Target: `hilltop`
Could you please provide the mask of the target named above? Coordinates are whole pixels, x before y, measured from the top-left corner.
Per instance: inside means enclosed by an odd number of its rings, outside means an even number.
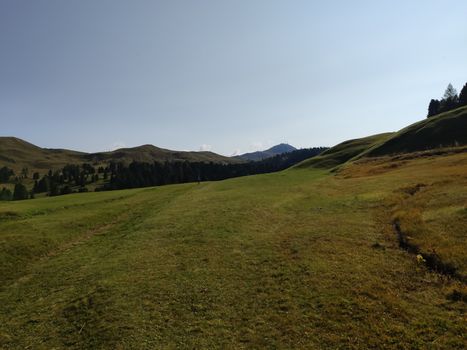
[[[467,107],[462,107],[423,120],[415,123],[397,132],[374,135],[358,139],[349,140],[341,143],[329,149],[317,156],[304,161],[295,166],[299,168],[304,168],[311,167],[316,168],[331,169],[347,163],[347,162],[363,158],[370,158],[417,152],[427,152],[431,150],[461,147],[467,145]]]
[[[282,143],[263,151],[258,151],[244,154],[236,156],[234,158],[246,160],[251,161],[256,161],[268,158],[285,153],[291,152],[298,149],[288,144]]]
[[[453,147],[467,145],[467,105],[423,120],[407,127],[394,134],[382,143],[374,146],[365,153],[366,156],[378,156],[401,153],[430,150],[438,148]]]
[[[168,150],[151,145],[147,145],[131,148],[123,148],[108,152],[87,153],[63,149],[56,149],[42,148],[15,137],[0,137],[0,166],[6,166],[13,169],[18,172],[23,168],[27,168],[31,171],[46,171],[50,169],[58,169],[68,164],[112,162],[130,163],[132,161],[150,162],[159,161],[174,161],[178,160],[194,162],[210,162],[227,164],[238,163],[242,160],[223,156],[212,152],[189,152]]]
[[[0,166],[6,166],[13,169],[18,172],[24,167],[27,167],[31,169],[39,169],[46,170],[63,166],[63,165],[80,161],[86,155],[85,153],[62,149],[51,149],[41,148],[21,139],[14,137],[0,137]]]
[[[383,133],[362,138],[349,140],[341,143],[327,150],[315,157],[306,160],[295,166],[301,168],[311,167],[318,168],[329,169],[345,163],[372,147],[383,142],[392,136],[394,133]]]

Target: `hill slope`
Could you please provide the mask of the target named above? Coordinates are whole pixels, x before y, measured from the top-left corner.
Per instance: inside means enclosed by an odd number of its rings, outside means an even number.
[[[50,149],[42,148],[20,139],[13,137],[0,137],[0,166],[7,166],[19,172],[24,166],[31,170],[36,169],[47,170],[53,168],[58,168],[69,163],[74,163],[83,162],[85,153],[68,150],[58,149]]]
[[[219,155],[212,152],[189,152],[175,151],[159,148],[152,145],[147,145],[131,148],[124,148],[109,152],[87,153],[61,149],[53,149],[41,148],[37,146],[20,139],[12,137],[0,137],[0,166],[7,166],[19,172],[24,166],[31,171],[35,170],[42,171],[60,168],[67,164],[74,164],[88,162],[96,163],[113,161],[128,163],[132,161],[144,161],[144,162],[181,160],[224,163],[238,163],[240,160]]]
[[[320,155],[304,161],[297,165],[298,168],[305,168],[310,167],[328,169],[341,165],[353,159],[414,152],[441,148],[462,146],[467,145],[467,107],[463,107],[429,118],[413,124],[395,133],[387,133],[375,135],[363,138],[346,141],[335,146],[324,152]]]
[[[304,161],[295,166],[298,168],[309,168],[307,167],[328,169],[333,168],[346,162],[359,155],[363,152],[383,142],[393,135],[393,133],[385,133],[383,134],[379,134],[363,138],[350,140],[343,142],[327,150],[318,156],[312,158]]]
[[[238,160],[223,156],[212,152],[204,151],[195,152],[193,151],[177,151],[169,150],[150,145],[144,145],[132,148],[124,148],[109,152],[104,152],[87,154],[85,158],[95,162],[117,160],[125,162],[138,161],[142,162],[165,161],[173,161],[177,160],[199,162],[230,163],[238,163]]]
[[[246,160],[251,161],[257,161],[268,158],[285,153],[287,153],[296,150],[296,148],[288,144],[282,143],[268,149],[264,151],[259,151],[248,153],[243,154],[235,157],[234,158]]]
[[[413,152],[445,147],[467,145],[467,107],[463,107],[428,118],[407,127],[394,134],[383,143],[372,148],[364,154],[368,156],[379,156],[391,154]]]

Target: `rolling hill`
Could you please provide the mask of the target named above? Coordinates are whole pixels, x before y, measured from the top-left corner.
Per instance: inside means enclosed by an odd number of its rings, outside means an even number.
[[[397,132],[380,134],[358,139],[349,140],[339,144],[329,149],[318,156],[304,161],[295,166],[301,168],[312,167],[317,168],[330,169],[342,165],[349,161],[359,159],[365,157],[375,157],[426,151],[467,145],[467,107],[462,107],[457,109],[434,116],[413,124]]]
[[[317,168],[330,169],[345,163],[346,162],[361,154],[365,151],[383,142],[392,136],[394,133],[382,133],[384,134],[379,134],[362,138],[345,141],[327,150],[318,156],[306,160],[296,165],[297,168],[305,168],[310,167]]]
[[[57,169],[62,167],[67,164],[92,163],[106,163],[111,161],[128,163],[132,161],[140,161],[145,162],[182,160],[221,163],[236,163],[241,162],[241,160],[223,156],[210,152],[190,152],[174,151],[156,147],[152,145],[147,145],[131,148],[124,148],[109,152],[89,153],[80,152],[62,149],[52,149],[42,148],[15,137],[0,137],[0,166],[7,166],[18,172],[25,167],[32,171],[46,171],[50,169]]]
[[[365,153],[366,156],[379,156],[393,154],[427,150],[439,148],[467,145],[467,106],[466,106],[428,118],[407,127],[394,134],[384,142],[374,146]]]
[[[296,150],[296,148],[288,144],[282,143],[268,149],[264,151],[258,151],[244,154],[236,156],[233,158],[240,159],[250,161],[257,161],[268,158],[285,153],[287,153]]]

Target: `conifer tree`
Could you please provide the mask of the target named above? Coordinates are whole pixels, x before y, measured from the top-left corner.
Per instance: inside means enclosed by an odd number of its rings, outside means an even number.
[[[19,183],[17,183],[14,188],[13,196],[13,200],[21,200],[28,199],[29,197],[29,193],[27,189],[23,184]]]
[[[459,104],[460,106],[464,106],[467,105],[467,82],[463,87],[459,95]]]
[[[432,99],[430,102],[428,109],[428,113],[427,117],[431,117],[439,113],[440,107],[440,101],[438,100]]]

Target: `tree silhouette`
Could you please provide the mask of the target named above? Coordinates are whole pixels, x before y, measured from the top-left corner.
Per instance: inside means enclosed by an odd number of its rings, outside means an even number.
[[[444,112],[457,108],[458,104],[458,97],[456,89],[451,85],[453,84],[449,84],[446,89],[442,99],[441,104],[440,112]]]
[[[12,199],[12,194],[10,190],[4,187],[3,187],[1,191],[0,192],[0,201],[8,201]]]
[[[444,100],[453,99],[457,99],[457,92],[455,88],[453,87],[451,83],[449,83],[445,91],[443,98]]]
[[[428,113],[427,118],[437,114],[449,111],[463,105],[467,105],[467,84],[465,84],[461,92],[460,96],[458,96],[457,91],[452,85],[453,84],[449,83],[444,93],[443,97],[441,101],[433,99],[430,102],[428,109]]]
[[[29,197],[29,193],[27,189],[23,184],[19,183],[17,183],[14,188],[13,196],[13,200],[21,200],[28,199]]]
[[[428,113],[427,117],[430,117],[435,115],[439,113],[440,107],[440,101],[438,100],[432,99],[430,102],[428,109]]]
[[[463,87],[459,95],[459,104],[460,106],[464,106],[467,105],[467,82]]]
[[[3,166],[5,167],[0,168],[0,182],[8,182],[11,176],[14,176],[14,174],[13,170],[9,169],[10,168]]]

